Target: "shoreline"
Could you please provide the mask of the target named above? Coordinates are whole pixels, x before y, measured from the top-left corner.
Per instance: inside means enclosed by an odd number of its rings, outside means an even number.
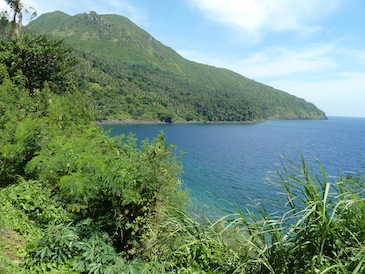
[[[158,121],[138,120],[131,119],[119,120],[104,120],[96,121],[97,124],[102,125],[142,125],[173,124],[247,124],[262,123],[267,121],[284,120],[328,120],[327,116],[320,118],[282,118],[268,119],[253,121],[181,121],[167,122],[156,120]]]
[[[128,119],[124,120],[102,120],[96,121],[97,124],[104,125],[111,125],[124,124],[122,125],[134,124],[138,125],[139,124],[168,124],[168,123],[160,121],[153,121],[141,120]]]

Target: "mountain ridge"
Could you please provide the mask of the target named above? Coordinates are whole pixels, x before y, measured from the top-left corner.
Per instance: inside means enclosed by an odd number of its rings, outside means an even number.
[[[94,12],[84,13],[73,16],[57,11],[52,13],[44,14],[27,25],[26,30],[45,33],[55,38],[64,40],[66,44],[74,49],[81,61],[78,70],[80,82],[92,96],[99,107],[99,120],[123,120],[127,119],[142,120],[155,120],[167,122],[180,121],[254,121],[270,119],[326,119],[325,113],[312,104],[302,99],[250,79],[230,70],[197,63],[184,58],[171,48],[164,45],[147,32],[140,28],[127,18],[119,15],[99,15]]]

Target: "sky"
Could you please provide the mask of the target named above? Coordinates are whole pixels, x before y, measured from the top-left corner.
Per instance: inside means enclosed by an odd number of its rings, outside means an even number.
[[[22,0],[27,9],[34,8],[39,16],[44,13],[59,10],[72,15],[92,11],[102,14],[117,14],[125,16],[165,45],[170,47],[187,59],[201,63],[232,70],[246,77],[297,96],[315,104],[329,116],[342,116],[365,117],[365,0],[359,0],[52,0]],[[6,6],[4,0],[0,0],[0,11]]]

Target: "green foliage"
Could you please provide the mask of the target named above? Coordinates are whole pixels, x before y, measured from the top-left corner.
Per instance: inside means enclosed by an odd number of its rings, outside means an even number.
[[[127,139],[111,139],[105,136],[101,129],[91,128],[83,132],[66,136],[58,136],[49,142],[48,146],[30,161],[27,167],[28,173],[58,188],[59,194],[67,204],[67,208],[77,214],[91,218],[113,237],[116,246],[133,254],[133,247],[138,244],[140,236],[152,214],[160,204],[166,204],[177,192],[179,167],[173,157],[172,153],[161,136],[150,143],[145,141],[142,147],[137,147],[136,140],[131,137]]]
[[[34,272],[48,271],[62,268],[74,271],[80,273],[122,273],[124,266],[124,260],[119,255],[118,257],[107,234],[102,234],[95,232],[90,233],[90,229],[91,221],[87,220],[76,225],[68,224],[51,225],[45,232],[45,236],[39,241],[37,248],[29,253],[27,257],[27,267]]]
[[[364,222],[365,215],[364,182],[364,176],[359,177],[357,181],[348,178],[344,178],[334,182],[330,182],[323,167],[319,163],[320,176],[308,167],[303,158],[302,165],[298,165],[291,162],[291,168],[285,166],[284,173],[279,174],[291,209],[286,213],[284,221],[288,224],[285,237],[287,248],[285,260],[281,260],[280,265],[288,268],[287,273],[301,273],[306,268],[308,273],[361,273],[365,271],[364,260],[364,250],[363,245],[365,238],[365,234],[360,224]]]
[[[16,206],[10,201],[8,197],[11,192],[1,189],[0,196],[0,204],[2,215],[0,219],[1,227],[0,229],[4,232],[10,229],[15,231],[23,235],[31,235],[37,237],[41,235],[40,229],[35,226],[34,222],[32,223],[26,213],[21,208]]]
[[[16,84],[7,78],[7,74],[4,69],[4,80],[0,86],[0,129],[3,130],[7,123],[15,123],[25,118],[28,113],[29,108],[31,105],[31,101],[29,96],[24,96],[25,90],[23,87]],[[1,71],[2,66],[0,64],[0,75]]]
[[[6,188],[3,192],[7,199],[14,207],[19,209],[26,214],[28,218],[40,224],[59,223],[70,220],[71,216],[64,208],[62,204],[56,201],[52,200],[52,194],[50,189],[40,182],[36,181],[26,181],[21,178],[19,183]]]
[[[109,113],[106,108],[98,113],[132,118],[137,117],[153,118],[168,121],[185,120],[251,120],[284,114],[288,118],[300,117],[305,118],[324,114],[302,100],[287,101],[288,95],[250,85],[251,81],[238,83],[234,93],[223,90],[236,77],[229,72],[196,65],[183,60],[152,39],[139,43],[146,33],[138,28],[136,37],[122,35],[114,38],[124,45],[133,41],[136,55],[141,47],[152,55],[147,66],[145,56],[140,56],[138,65],[133,64],[134,57],[118,67],[126,78],[119,77],[116,85],[111,72],[112,61],[101,58],[93,60],[88,53],[80,53],[87,62],[82,65],[89,77],[87,84],[90,93],[73,92],[65,94],[47,80],[35,88],[29,86],[29,77],[19,69],[13,73],[11,63],[0,64],[0,236],[0,273],[278,273],[365,273],[365,233],[363,227],[365,220],[364,174],[330,181],[320,163],[318,173],[308,167],[303,157],[302,163],[284,162],[277,181],[287,199],[282,215],[269,215],[263,207],[256,210],[260,214],[237,212],[214,221],[193,218],[184,212],[184,196],[179,189],[181,167],[174,147],[167,145],[162,133],[152,141],[144,140],[140,146],[133,136],[108,137],[94,122],[93,96],[103,107],[103,100],[124,99],[120,105],[122,112]],[[98,29],[98,37],[114,36],[113,27],[126,24],[125,32],[131,34],[136,29],[133,25],[115,16],[101,17],[93,13],[79,17]],[[22,67],[26,61],[10,50],[0,51],[1,60],[16,60]],[[182,85],[187,99],[182,105],[174,104],[179,100],[177,84]],[[256,94],[252,97],[242,91],[240,85],[246,85]],[[207,85],[211,88],[210,95],[218,97],[218,101],[212,100],[203,87]],[[25,42],[20,38],[7,45],[18,46]],[[100,85],[93,81],[102,70]],[[164,55],[175,60],[174,66],[165,60]],[[45,52],[47,41],[39,52]],[[197,74],[187,74],[189,69]],[[56,13],[61,20],[64,15]]]
[[[71,223],[67,224],[53,225],[48,227],[43,238],[39,242],[37,247],[28,253],[26,260],[26,264],[28,269],[33,272],[45,272],[61,270],[78,273],[104,273],[108,274],[119,273],[133,274],[134,273],[165,273],[163,266],[156,263],[147,264],[139,260],[126,261],[124,254],[118,254],[112,244],[109,234],[97,232],[96,227],[91,220],[87,219],[75,225]]]
[[[11,79],[22,78],[25,83],[25,87],[33,94],[37,89],[42,90],[46,82],[50,85],[53,91],[59,93],[63,93],[72,90],[73,84],[71,80],[71,73],[76,63],[75,59],[70,54],[70,50],[63,45],[62,40],[53,40],[49,39],[44,35],[37,35],[35,36],[25,35],[8,41],[3,41],[0,45],[0,63],[4,65],[8,74]],[[0,78],[1,83],[4,80]]]
[[[43,233],[41,227],[43,225],[53,223],[59,223],[71,220],[71,214],[67,212],[59,202],[53,199],[51,191],[38,181],[26,181],[21,179],[18,184],[9,186],[0,190],[0,210],[2,213],[0,217],[0,252],[0,271],[2,268],[1,261],[3,261],[10,273],[20,273],[24,266],[24,258],[27,253],[27,248],[31,248],[35,246],[38,241],[42,238]]]
[[[359,273],[365,272],[364,257],[364,249],[365,235],[363,228],[363,224],[365,220],[364,176],[360,175],[354,178],[349,177],[330,182],[323,168],[319,163],[319,174],[309,168],[303,158],[302,164],[298,165],[292,162],[283,165],[283,171],[278,173],[278,185],[282,188],[287,199],[288,208],[283,207],[283,215],[269,215],[264,207],[256,209],[259,213],[239,212],[226,216],[213,223],[206,221],[197,221],[181,211],[168,211],[168,215],[146,242],[145,255],[152,260],[162,261],[168,270],[178,273]]]
[[[34,242],[39,240],[42,234],[41,230],[26,214],[21,207],[16,206],[9,197],[15,193],[21,196],[27,195],[25,193],[6,188],[4,189],[0,189],[0,213],[1,211],[0,220],[0,273],[23,273],[24,266],[22,261],[27,253],[26,246],[30,245]]]
[[[40,150],[41,140],[43,136],[42,131],[43,128],[41,123],[32,119],[26,119],[18,123],[11,125],[7,124],[10,128],[5,136],[5,134],[0,138],[2,146],[0,158],[0,176],[4,181],[2,182],[8,183],[15,182],[18,176],[24,176],[24,168],[28,161],[30,161],[36,152]]]
[[[9,213],[2,222],[18,233],[25,234],[27,230],[32,236],[33,241],[29,244],[30,256],[26,266],[32,271],[84,271],[92,273],[120,273],[122,268],[124,273],[161,273],[162,265],[146,264],[142,261],[134,260],[129,263],[122,264],[126,259],[136,257],[137,248],[142,244],[141,239],[147,225],[157,218],[157,212],[171,201],[177,201],[174,196],[178,192],[177,187],[180,169],[171,146],[167,146],[163,136],[150,142],[146,140],[140,148],[132,136],[113,139],[106,136],[100,127],[93,123],[93,113],[85,96],[78,92],[60,95],[53,93],[47,83],[41,91],[35,90],[31,97],[22,77],[14,79],[4,70],[0,92],[3,96],[1,102],[1,115],[0,186],[5,187],[0,200]],[[49,227],[51,232],[60,231],[57,235],[45,231],[45,236],[38,242],[40,234],[31,228],[35,225],[40,228]],[[87,233],[79,229],[86,220],[92,220],[93,229]],[[75,249],[68,249],[67,240],[81,243]],[[91,251],[101,257],[89,257]],[[83,259],[78,262],[72,260],[78,256]],[[73,221],[73,225],[63,225],[67,221]],[[21,223],[15,215],[23,216]],[[117,251],[124,251],[125,256],[120,255]],[[5,262],[8,257],[0,257]],[[33,226],[25,226],[31,222]]]
[[[10,29],[10,23],[8,19],[8,12],[4,11],[1,11],[0,14],[0,42],[6,39],[8,39],[8,33],[9,33],[8,29]]]
[[[234,72],[188,61],[169,48],[156,41],[152,36],[135,25],[126,18],[116,15],[99,15],[93,12],[70,16],[61,12],[55,12],[42,15],[27,26],[27,31],[36,31],[49,34],[59,39],[64,39],[65,43],[74,48],[80,60],[77,72],[79,85],[87,89],[98,105],[98,120],[121,120],[128,119],[162,121],[169,123],[183,121],[257,121],[265,119],[325,119],[325,114],[313,105],[304,100],[246,78]]]
[[[145,246],[146,249],[145,254],[150,260],[163,262],[167,269],[175,273],[241,273],[240,270],[245,258],[243,252],[242,240],[236,230],[231,229],[226,217],[224,217],[213,223],[208,220],[200,218],[196,220],[182,211],[170,208],[165,213],[168,215],[155,231],[157,234],[148,235],[149,238]]]
[[[80,130],[93,120],[93,111],[88,105],[89,103],[84,96],[77,92],[72,95],[68,94],[61,96],[55,95],[47,88],[35,93],[30,97],[27,90],[18,87],[12,82],[7,79],[0,87],[0,95],[4,95],[3,99],[0,103],[2,115],[0,119],[0,127],[3,131],[0,137],[0,186],[16,182],[18,176],[28,177],[25,173],[24,169],[28,162],[55,136],[59,135],[61,130],[63,135],[67,135],[67,131],[74,132],[73,127],[79,127]],[[69,108],[72,104],[73,108]]]
[[[66,134],[67,130],[73,131],[72,127],[79,125],[84,126],[94,120],[93,111],[90,105],[90,101],[85,96],[78,92],[74,92],[72,96],[69,94],[59,96],[51,92],[46,82],[43,90],[33,90],[29,96],[30,91],[26,88],[28,81],[22,75],[22,73],[10,77],[13,68],[5,63],[0,66],[0,99],[0,128],[1,132],[0,139],[0,186],[16,182],[18,176],[26,177],[24,170],[26,165],[42,148],[54,135],[58,135],[62,129],[62,134]],[[8,51],[0,53],[1,56],[8,56],[9,60],[16,59],[20,62],[25,62],[29,59],[18,59],[14,57],[15,53]],[[27,54],[32,55],[32,51],[37,51],[37,48],[29,47]],[[17,43],[21,40],[16,39],[9,43]],[[52,71],[49,71],[49,77],[52,77]],[[73,108],[69,107],[73,104]]]
[[[8,23],[10,25],[9,38],[12,38],[19,35],[21,31],[22,27],[23,12],[30,13],[28,9],[25,8],[25,6],[22,1],[18,0],[5,0],[9,9],[5,9],[0,12],[0,32],[4,31],[4,30]],[[36,15],[36,13],[32,7],[29,7],[30,10],[33,10],[33,13],[31,15],[31,19],[33,19]]]
[[[0,195],[1,212],[7,212],[1,216],[1,230],[15,233],[13,238],[9,238],[10,242],[20,237],[26,237],[19,250],[23,251],[18,260],[23,260],[27,244],[28,253],[25,271],[36,272],[47,272],[130,273],[164,273],[164,266],[153,262],[149,264],[137,258],[137,249],[142,243],[142,236],[147,226],[159,219],[158,211],[176,198],[180,166],[175,158],[176,153],[166,144],[163,135],[152,141],[144,141],[142,146],[138,146],[134,137],[109,138],[94,122],[92,103],[86,95],[77,91],[61,95],[50,82],[44,81],[42,89],[28,87],[29,79],[20,71],[12,74],[12,64],[5,63],[0,66],[1,77],[0,90],[0,134]],[[0,256],[0,261],[7,270],[17,272],[23,264],[18,265],[10,258],[13,254],[6,245],[0,245],[5,254]],[[0,54],[10,60],[17,60],[21,67],[27,62],[28,58],[18,58],[15,52],[9,50]],[[17,45],[25,42],[19,38],[10,42]],[[27,56],[39,50],[31,46]],[[39,51],[43,52],[48,43],[40,45]],[[58,71],[49,71],[49,77],[53,77]],[[55,60],[57,66],[63,60]]]

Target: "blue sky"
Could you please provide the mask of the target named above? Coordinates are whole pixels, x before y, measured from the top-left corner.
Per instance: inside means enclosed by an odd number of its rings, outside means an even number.
[[[233,70],[247,77],[305,99],[315,104],[330,116],[348,116],[365,117],[365,33],[363,29],[365,25],[365,0],[359,0],[149,0],[23,0],[25,4],[36,9],[39,15],[46,12],[60,10],[72,15],[93,10],[101,14],[111,13],[126,16],[161,42],[175,50],[185,58],[202,63]],[[0,11],[5,5],[5,0],[0,0]]]

